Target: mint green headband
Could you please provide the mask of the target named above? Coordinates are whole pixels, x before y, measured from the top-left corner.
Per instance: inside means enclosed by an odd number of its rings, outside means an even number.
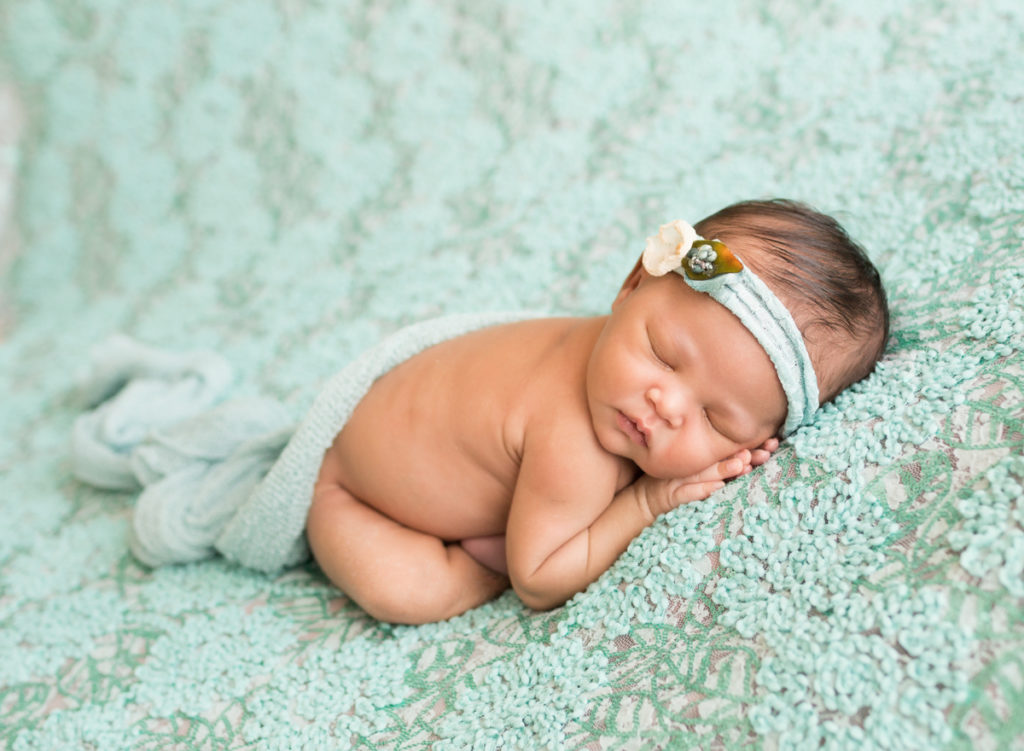
[[[819,394],[815,372],[801,335],[789,311],[763,281],[750,270],[720,241],[703,239],[687,222],[677,221],[660,227],[658,236],[649,238],[643,256],[643,266],[652,276],[662,276],[671,271],[682,277],[691,288],[707,294],[731,311],[756,338],[772,361],[787,398],[788,410],[781,434],[785,436],[811,421],[818,408]]]

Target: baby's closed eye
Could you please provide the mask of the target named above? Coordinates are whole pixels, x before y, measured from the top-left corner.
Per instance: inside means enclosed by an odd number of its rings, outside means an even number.
[[[649,328],[647,330],[647,335],[650,352],[656,362],[661,366],[669,370],[673,370],[672,366],[667,359],[662,348],[660,348]]]
[[[723,432],[716,424],[711,415],[705,406],[701,411],[704,419],[706,423],[710,428],[724,437],[728,437]]]

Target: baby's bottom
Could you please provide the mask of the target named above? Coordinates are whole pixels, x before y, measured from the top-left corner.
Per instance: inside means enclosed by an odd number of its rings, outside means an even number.
[[[325,469],[314,489],[313,500],[307,516],[306,533],[313,556],[329,579],[371,615],[380,620],[404,623],[421,623],[444,620],[493,599],[508,587],[508,579],[478,562],[460,544],[447,544],[438,538],[401,525],[354,497]],[[488,556],[495,554],[495,543],[487,538],[478,538],[489,551]]]

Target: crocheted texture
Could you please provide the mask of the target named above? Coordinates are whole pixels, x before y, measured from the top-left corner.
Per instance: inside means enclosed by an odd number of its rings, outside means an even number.
[[[2,283],[6,302],[0,360],[0,746],[15,748],[813,748],[1001,748],[1024,744],[1020,656],[1024,639],[1024,131],[1022,127],[1024,8],[1018,0],[885,2],[701,3],[531,2],[194,0],[186,4],[103,0],[5,0],[0,6],[0,53],[24,111],[14,186],[3,186],[22,248]],[[272,579],[219,561],[148,571],[133,561],[125,544],[132,495],[93,490],[71,481],[67,459],[72,375],[90,347],[116,330],[177,350],[217,348],[243,373],[235,393],[282,398],[300,414],[329,374],[400,325],[442,313],[513,309],[605,310],[652,230],[673,216],[698,217],[739,199],[772,194],[807,200],[840,219],[880,263],[894,306],[894,338],[878,372],[830,404],[759,470],[658,521],[588,590],[552,613],[528,612],[513,594],[445,623],[409,629],[375,623],[308,566]]]

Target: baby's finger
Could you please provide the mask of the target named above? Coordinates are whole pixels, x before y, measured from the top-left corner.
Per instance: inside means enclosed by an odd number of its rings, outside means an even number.
[[[680,483],[673,489],[672,496],[672,501],[675,506],[706,499],[714,492],[724,487],[724,481],[720,480],[708,480],[710,481],[687,483]]]
[[[779,443],[778,439],[774,438],[770,438],[760,446],[751,451],[751,465],[756,466],[760,466],[769,460],[773,452],[778,449]]]
[[[750,452],[744,449],[725,460],[718,462],[693,476],[684,479],[685,483],[695,484],[727,479],[742,475],[750,464]]]

